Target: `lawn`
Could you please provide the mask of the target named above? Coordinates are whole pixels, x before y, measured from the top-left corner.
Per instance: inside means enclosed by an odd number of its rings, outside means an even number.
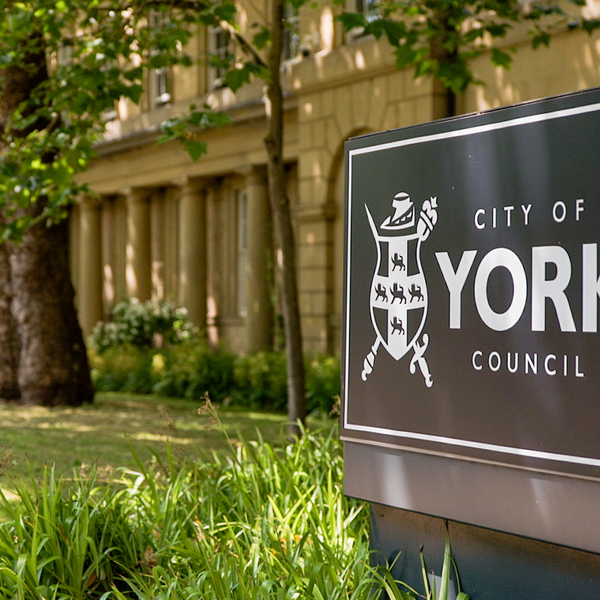
[[[223,431],[234,440],[240,435],[248,439],[256,439],[258,429],[267,441],[279,440],[285,431],[287,417],[283,414],[245,411],[232,408],[218,408],[218,414],[222,427],[215,427],[209,414],[199,414],[200,402],[152,396],[117,393],[98,393],[93,404],[77,408],[64,408],[25,407],[12,404],[0,403],[0,486],[7,488],[10,478],[27,476],[29,462],[35,474],[41,473],[44,464],[55,464],[58,473],[70,474],[73,468],[84,468],[96,464],[101,474],[119,467],[134,467],[135,463],[130,449],[131,445],[143,460],[151,458],[153,452],[164,454],[168,443],[176,456],[197,456],[202,449],[223,447],[226,443]]]

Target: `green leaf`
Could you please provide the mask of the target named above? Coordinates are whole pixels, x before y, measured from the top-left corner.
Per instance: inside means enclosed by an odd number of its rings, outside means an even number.
[[[233,23],[237,11],[234,3],[227,1],[222,4],[218,5],[214,8],[214,13],[217,17],[219,19],[229,23]]]
[[[253,39],[253,43],[256,47],[256,48],[260,50],[264,48],[271,40],[271,32],[267,27],[262,27],[258,33],[254,35]]]
[[[340,21],[343,25],[345,31],[347,32],[353,29],[358,28],[366,28],[368,24],[363,14],[357,13],[342,13],[336,17],[336,20]]]
[[[492,54],[491,59],[493,64],[497,67],[499,66],[509,70],[512,62],[512,57],[508,53],[498,49],[499,48],[492,48]]]
[[[532,43],[533,49],[537,49],[541,45],[548,47],[550,42],[550,35],[546,32],[540,31],[532,38]]]
[[[595,31],[600,28],[600,20],[598,19],[586,19],[582,21],[581,25],[584,30],[585,31],[589,34],[591,34]]]
[[[224,81],[227,87],[229,87],[234,93],[245,84],[250,82],[251,78],[251,70],[245,65],[242,67],[233,69],[227,72],[224,78]]]
[[[195,140],[187,139],[183,141],[184,147],[194,162],[196,162],[201,156],[207,152],[207,143],[201,140]]]
[[[419,59],[418,53],[409,43],[405,43],[398,46],[395,51],[396,61],[396,67],[400,69],[410,65],[414,65]]]

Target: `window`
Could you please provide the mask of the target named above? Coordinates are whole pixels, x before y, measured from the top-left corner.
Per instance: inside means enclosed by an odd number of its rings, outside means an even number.
[[[171,99],[171,96],[169,92],[169,75],[167,67],[163,67],[159,68],[151,69],[149,80],[149,89],[152,106],[154,109],[165,105],[169,103]]]
[[[57,67],[65,67],[70,65],[72,61],[72,47],[68,46],[60,45],[57,50]]]
[[[167,104],[171,101],[169,70],[167,66],[163,66],[150,69],[149,74],[148,90],[150,101],[150,108],[158,108]],[[154,11],[150,13],[150,25],[153,30],[163,28],[169,19],[167,13]],[[156,50],[153,55],[156,56],[158,52]]]
[[[298,11],[289,1],[286,5],[286,13],[284,37],[283,61],[285,61],[294,59],[299,53],[300,40],[299,31],[299,16]]]
[[[231,56],[230,47],[230,33],[221,27],[213,27],[209,29],[209,78],[208,87],[211,89],[217,89],[224,86],[224,77],[226,73]]]
[[[346,4],[347,10],[351,12],[361,13],[366,17],[367,22],[371,22],[380,16],[376,0],[347,0]],[[364,28],[358,27],[348,33],[347,36],[349,41],[354,41],[363,37],[366,35]]]
[[[248,235],[247,226],[247,192],[244,190],[237,190],[236,195],[237,223],[237,304],[238,314],[242,316],[246,316],[246,282],[247,276],[246,272],[247,258]]]

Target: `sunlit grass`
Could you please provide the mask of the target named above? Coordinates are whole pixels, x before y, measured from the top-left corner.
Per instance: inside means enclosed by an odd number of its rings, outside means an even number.
[[[54,464],[57,473],[70,474],[73,468],[97,466],[100,472],[108,473],[119,467],[134,467],[131,446],[145,461],[155,453],[164,454],[168,443],[176,456],[197,457],[204,448],[222,449],[226,444],[223,432],[234,439],[239,434],[248,439],[254,439],[258,430],[269,441],[280,440],[286,429],[286,418],[283,414],[243,411],[236,409],[219,408],[221,431],[217,431],[210,425],[210,416],[197,413],[202,402],[168,398],[117,393],[100,393],[92,405],[76,408],[25,407],[13,404],[0,403],[0,487],[10,487],[8,481],[14,477],[21,478],[27,476],[30,464],[34,474],[40,474],[45,464]]]

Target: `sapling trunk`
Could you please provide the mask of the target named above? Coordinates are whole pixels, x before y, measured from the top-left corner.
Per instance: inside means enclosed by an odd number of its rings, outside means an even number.
[[[268,180],[269,194],[277,238],[282,258],[279,264],[279,276],[286,348],[289,431],[290,436],[298,436],[301,432],[297,422],[304,423],[306,418],[305,383],[305,373],[303,357],[301,328],[296,271],[295,247],[289,198],[286,190],[285,167],[283,157],[283,94],[281,84],[280,71],[285,19],[285,0],[273,0],[271,8],[271,43],[268,61],[268,67],[270,75],[267,92],[270,106],[267,116],[267,124],[268,132],[265,140],[268,156]]]

